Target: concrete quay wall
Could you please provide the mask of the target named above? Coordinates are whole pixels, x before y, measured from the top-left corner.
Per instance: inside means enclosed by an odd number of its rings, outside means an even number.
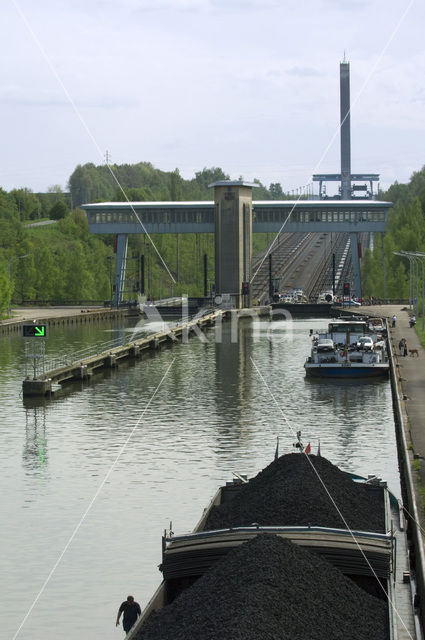
[[[59,307],[57,308],[24,308],[14,310],[12,318],[0,321],[0,337],[8,335],[20,333],[21,329],[23,323],[30,323],[34,321],[41,324],[46,324],[50,327],[57,326],[68,326],[106,321],[112,318],[123,318],[129,315],[128,309],[101,308]]]

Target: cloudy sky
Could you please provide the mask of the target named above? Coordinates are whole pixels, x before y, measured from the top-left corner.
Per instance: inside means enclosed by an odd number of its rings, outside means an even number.
[[[178,168],[185,179],[206,167],[219,166],[233,178],[259,179],[264,185],[279,181],[287,192],[309,183],[313,172],[339,172],[339,64],[345,55],[350,64],[352,172],[379,172],[383,189],[396,180],[404,182],[425,164],[425,3],[421,0],[38,0],[2,0],[0,9],[1,39],[0,125],[1,129],[0,186],[7,190],[20,187],[43,191],[55,183],[64,187],[77,164],[105,162],[106,152],[113,164],[148,161],[163,171]]]

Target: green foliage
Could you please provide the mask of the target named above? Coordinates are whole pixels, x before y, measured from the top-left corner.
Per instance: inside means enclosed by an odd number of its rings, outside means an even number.
[[[106,165],[96,166],[91,163],[83,165],[78,165],[69,179],[69,187],[74,207],[86,203],[101,201],[110,201],[116,199],[121,201],[126,199],[123,191],[134,189],[149,188],[154,197],[148,199],[165,200],[170,199],[170,192],[171,184],[170,173],[157,170],[149,163],[140,163],[133,165]],[[146,200],[146,196],[141,199]]]
[[[172,201],[183,201],[183,181],[177,168],[175,171],[171,173],[171,182],[170,193]]]
[[[5,315],[6,310],[9,306],[11,296],[12,288],[10,282],[8,281],[7,274],[6,264],[2,263],[0,266],[0,317]]]
[[[12,218],[10,221],[4,218],[0,218],[0,250],[6,250],[10,249],[14,247],[18,241],[22,228],[20,224]]]
[[[285,199],[284,198],[284,194],[280,183],[271,183],[269,189],[272,199],[277,200]]]
[[[33,194],[31,190],[27,189],[14,189],[9,194],[13,199],[15,203],[18,212],[18,216],[20,220],[30,220],[39,209],[39,205],[37,197]]]
[[[171,172],[165,172],[154,168],[152,164],[147,162],[141,162],[133,165],[104,165],[96,166],[92,163],[77,166],[69,180],[69,187],[72,201],[74,206],[97,201],[122,201],[126,200],[153,201],[212,200],[213,194],[208,185],[221,180],[228,180],[229,176],[219,167],[205,168],[201,171],[195,173],[194,179],[186,180],[182,178],[178,169]],[[284,195],[280,183],[273,183],[268,190],[259,180],[255,179],[254,198],[258,200],[281,199],[290,197]]]
[[[69,212],[68,208],[63,200],[58,200],[51,208],[49,212],[49,218],[52,220],[59,220],[65,217]]]
[[[252,240],[252,250],[253,256],[257,255],[261,251],[272,244],[277,234],[278,233],[254,233]]]
[[[10,221],[18,221],[18,211],[15,199],[11,195],[6,193],[3,189],[0,188],[0,219],[6,219]]]
[[[390,299],[405,299],[409,297],[409,259],[394,254],[400,251],[410,251],[425,252],[425,166],[422,170],[413,174],[409,183],[405,184],[394,183],[385,194],[380,192],[379,197],[383,200],[394,202],[394,207],[390,210],[385,234],[375,234],[373,251],[366,250],[362,263],[362,275],[364,295]]]
[[[154,193],[150,187],[134,187],[132,188],[118,189],[115,191],[114,200],[117,201],[126,201],[135,202],[150,201],[154,201],[155,199]]]
[[[219,181],[227,180],[231,179],[229,175],[225,174],[221,168],[213,167],[211,168],[205,168],[201,171],[195,173],[195,179],[197,184],[205,189],[209,188],[209,185]]]

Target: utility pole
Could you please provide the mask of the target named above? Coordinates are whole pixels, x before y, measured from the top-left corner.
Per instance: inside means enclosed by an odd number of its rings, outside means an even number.
[[[208,294],[208,254],[204,252],[204,298],[206,298]]]
[[[273,299],[273,295],[274,291],[273,290],[272,271],[272,253],[269,253],[269,298],[271,302]]]

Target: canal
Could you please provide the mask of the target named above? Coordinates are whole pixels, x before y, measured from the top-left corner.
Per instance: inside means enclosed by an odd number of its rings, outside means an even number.
[[[191,530],[219,484],[231,479],[234,471],[252,476],[273,460],[278,435],[280,454],[292,452],[298,429],[315,454],[320,440],[321,454],[343,469],[362,474],[375,473],[387,480],[392,490],[400,496],[390,381],[343,383],[305,379],[303,363],[310,350],[309,330],[326,326],[326,319],[286,321],[240,321],[232,340],[231,323],[225,323],[221,337],[211,328],[204,343],[196,337],[134,363],[125,365],[52,400],[35,404],[22,398],[21,389],[25,369],[23,340],[18,336],[0,338],[0,374],[2,463],[1,468],[2,507],[1,548],[2,583],[0,588],[2,638],[52,640],[60,634],[71,640],[123,637],[122,627],[114,628],[118,605],[131,593],[143,607],[160,581],[161,535],[171,522],[175,533]],[[121,327],[109,324],[51,330],[45,347],[49,358],[88,348],[137,332],[137,338],[156,328],[135,320]]]

